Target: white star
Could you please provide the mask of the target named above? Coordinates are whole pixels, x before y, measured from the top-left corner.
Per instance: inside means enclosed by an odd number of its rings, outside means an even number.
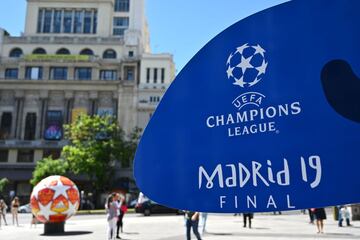
[[[234,69],[234,68],[229,65],[227,71],[227,77],[230,78],[232,76],[234,75],[232,74]]]
[[[62,213],[62,214],[66,214],[68,215],[67,218],[68,218],[76,213],[76,212],[78,208],[78,203],[76,200],[75,204],[72,204],[69,200],[69,206],[67,210]]]
[[[241,56],[241,62],[236,66],[242,69],[242,73],[245,73],[246,69],[249,68],[254,68],[250,63],[250,62],[252,58],[252,56],[251,56],[247,58],[243,58],[245,57]]]
[[[249,83],[249,87],[250,87],[258,83],[261,79],[262,78],[256,78],[254,81]]]
[[[258,53],[260,53],[264,58],[264,53],[266,52],[258,43],[257,46],[252,46],[252,48],[254,48],[256,50],[254,54],[254,55]]]
[[[231,53],[228,58],[227,61],[227,63],[225,64],[230,65],[230,62],[233,56],[233,54]]]
[[[256,68],[257,71],[258,69],[258,76],[261,74],[265,74],[268,63],[267,63],[264,59],[261,66]]]
[[[244,87],[245,83],[243,80],[243,75],[240,79],[236,79],[235,77],[235,83],[234,81],[233,85],[237,85],[241,87]]]
[[[44,217],[47,221],[49,220],[49,216],[54,214],[58,214],[57,213],[51,210],[51,208],[52,202],[48,203],[48,205],[44,206],[40,203],[39,204],[40,211],[37,214],[37,216],[44,216]]]
[[[245,44],[239,47],[237,47],[237,51],[234,53],[239,52],[241,54],[243,54],[243,50],[249,47],[248,44],[248,43]]]
[[[72,187],[64,185],[63,184],[60,179],[60,175],[57,180],[57,185],[53,186],[49,186],[47,187],[55,191],[55,193],[53,197],[53,199],[55,199],[59,196],[62,195],[66,198],[68,198],[67,192],[66,191],[70,188]]]

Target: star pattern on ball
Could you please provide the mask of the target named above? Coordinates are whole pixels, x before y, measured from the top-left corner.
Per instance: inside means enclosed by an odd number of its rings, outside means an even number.
[[[265,55],[266,51],[263,47],[258,44],[254,45],[248,44],[250,43],[246,43],[238,47],[237,47],[235,51],[230,53],[227,59],[226,64],[226,70],[227,78],[233,80],[233,84],[242,88],[251,87],[255,85],[262,80],[266,72],[268,65]]]
[[[67,193],[66,191],[70,188],[72,187],[65,185],[64,185],[60,179],[60,177],[58,177],[57,182],[58,183],[54,186],[50,186],[49,188],[55,191],[55,194],[53,198],[56,199],[58,196],[63,195],[65,197],[67,197]]]
[[[50,221],[50,215],[54,215],[58,214],[56,212],[51,210],[51,207],[52,203],[49,203],[45,206],[44,206],[40,203],[39,202],[40,211],[37,212],[37,215],[42,216],[48,221],[49,219]]]
[[[63,222],[70,217],[75,214],[78,208],[80,203],[80,199],[79,192],[75,184],[69,179],[65,177],[61,176],[51,176],[44,179],[34,187],[30,199],[31,199],[30,203],[32,210],[33,214],[37,217],[38,220],[44,223],[51,222]]]

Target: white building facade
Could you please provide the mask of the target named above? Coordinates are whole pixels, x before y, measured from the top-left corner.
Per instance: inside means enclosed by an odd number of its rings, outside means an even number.
[[[12,37],[4,30],[0,28],[0,178],[5,177],[12,181],[10,187],[19,196],[27,197],[32,189],[28,182],[37,161],[51,155],[55,158],[59,157],[62,147],[67,143],[63,139],[62,125],[72,122],[81,113],[92,114],[112,114],[116,116],[120,125],[127,133],[137,126],[144,129],[162,96],[175,76],[174,64],[171,54],[151,54],[149,43],[149,33],[145,13],[144,0],[27,0],[26,24],[24,34],[19,37]],[[132,189],[132,163],[126,163],[117,174],[124,190]]]

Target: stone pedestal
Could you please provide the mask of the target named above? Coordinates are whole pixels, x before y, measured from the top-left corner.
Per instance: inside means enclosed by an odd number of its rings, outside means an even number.
[[[44,226],[44,235],[48,235],[59,234],[64,233],[64,228],[65,222],[60,222],[62,223],[45,223]]]

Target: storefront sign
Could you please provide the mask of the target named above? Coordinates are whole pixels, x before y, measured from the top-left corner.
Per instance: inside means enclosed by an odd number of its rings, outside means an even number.
[[[254,212],[301,209],[360,202],[360,182],[359,178],[360,160],[360,32],[359,23],[360,1],[354,0],[295,0],[260,12],[233,25],[218,35],[196,54],[179,74],[164,96],[146,129],[138,147],[134,165],[136,181],[142,192],[154,201],[176,208],[212,212]]]

